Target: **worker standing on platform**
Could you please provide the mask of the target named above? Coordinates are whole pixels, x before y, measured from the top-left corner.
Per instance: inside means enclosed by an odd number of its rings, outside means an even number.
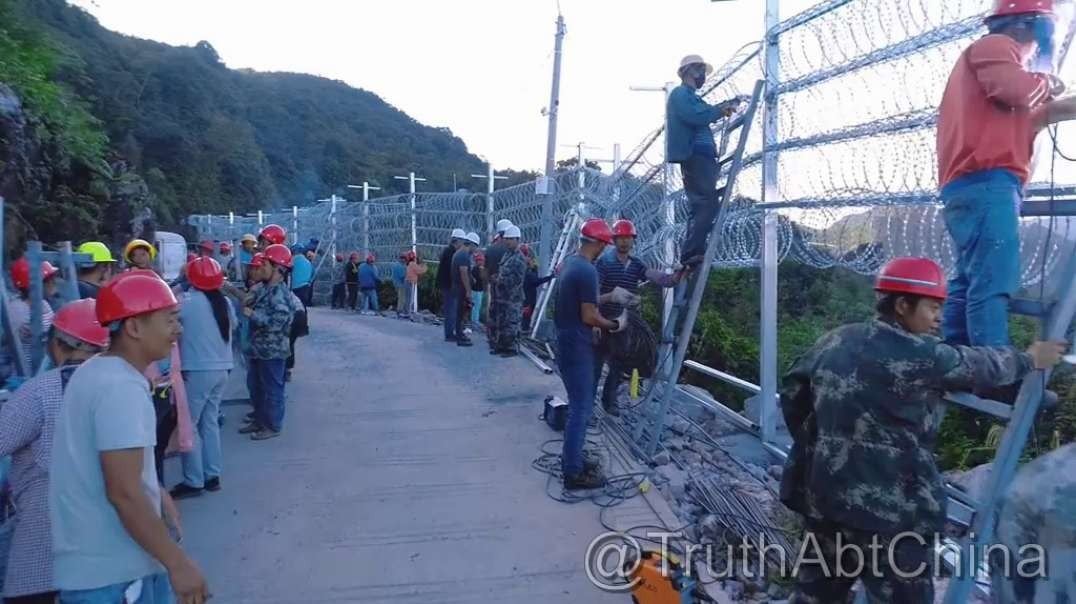
[[[1020,287],[1019,213],[1025,186],[1030,176],[1035,135],[1050,124],[1076,118],[1076,99],[1054,100],[1064,92],[1064,84],[1052,73],[1055,24],[1054,0],[998,0],[994,12],[985,20],[990,33],[972,44],[960,57],[950,77],[940,106],[937,131],[938,170],[945,220],[957,258],[944,311],[943,332],[948,343],[982,346],[1008,345],[1008,302]]]
[[[998,542],[1006,552],[1019,554],[1012,560],[993,558],[991,562],[992,595],[998,604],[1018,604],[1044,602],[1076,602],[1076,516],[1072,512],[1076,496],[1076,443],[1072,443],[1041,456],[1021,468],[1005,495],[1001,504],[997,530]],[[1025,546],[1040,546],[1044,555],[1032,548],[1025,551]],[[1013,572],[1015,568],[1025,572]]]
[[[606,251],[596,262],[600,284],[599,293],[601,297],[599,310],[605,318],[619,317],[628,304],[638,303],[638,289],[646,280],[662,288],[675,287],[683,273],[669,274],[657,269],[648,269],[640,259],[631,255],[637,236],[637,232],[633,223],[625,218],[614,222],[612,234],[615,247]],[[595,388],[599,383],[604,364],[608,363],[609,371],[601,391],[601,400],[604,410],[611,415],[620,415],[616,405],[616,394],[626,369],[615,362],[607,339],[602,339],[597,348],[598,355],[595,370]]]
[[[446,341],[453,341],[462,347],[468,347],[474,344],[464,332],[466,321],[472,305],[472,282],[471,271],[473,267],[473,254],[481,242],[476,232],[466,233],[463,239],[463,243],[453,256],[451,262],[451,291],[445,312],[446,328]]]
[[[598,310],[598,273],[593,263],[612,240],[611,230],[604,220],[592,219],[585,222],[580,233],[580,246],[576,254],[570,255],[563,261],[558,280],[554,313],[554,320],[558,331],[557,344],[558,348],[557,365],[568,397],[569,409],[564,435],[562,458],[563,484],[568,490],[599,488],[606,483],[598,466],[585,464],[583,456],[587,425],[593,409],[595,390],[594,386],[595,346],[593,329],[616,332],[624,327],[623,318],[611,321],[602,317]]]
[[[244,307],[243,314],[248,318],[251,327],[250,364],[247,370],[254,372],[254,380],[248,380],[248,387],[253,386],[252,399],[255,409],[255,419],[239,432],[251,434],[252,440],[266,440],[280,435],[285,412],[285,363],[291,352],[289,344],[292,323],[298,309],[286,281],[287,272],[292,267],[292,254],[286,246],[274,243],[265,249],[261,273],[263,284],[257,288],[251,305]]]
[[[496,284],[501,260],[507,249],[504,240],[504,234],[509,227],[513,226],[511,220],[501,219],[496,224],[496,235],[484,252],[485,263],[484,273],[486,288],[489,293],[489,310],[487,324],[487,336],[491,354],[498,354],[500,337],[497,331],[498,327],[497,313],[499,309],[496,302]]]
[[[462,229],[457,228],[452,231],[449,244],[443,249],[439,258],[439,263],[436,276],[437,286],[440,291],[442,299],[442,313],[444,317],[444,335],[446,341],[455,341],[455,331],[450,329],[452,325],[449,315],[449,310],[452,303],[452,286],[453,280],[452,261],[455,254],[463,244],[466,234]]]
[[[667,150],[669,163],[680,163],[690,213],[685,240],[682,245],[681,264],[687,269],[702,262],[705,253],[707,240],[719,211],[723,188],[720,192],[716,187],[720,171],[717,162],[718,152],[710,124],[733,114],[742,102],[737,98],[714,105],[709,104],[698,95],[714,68],[697,55],[688,55],[682,59],[678,72],[682,83],[670,93],[667,105]]]
[[[81,244],[75,253],[91,255],[92,264],[79,266],[78,289],[80,298],[96,298],[99,288],[108,281],[111,276],[115,262],[108,247],[104,243],[97,241],[89,241]]]
[[[12,282],[17,291],[17,295],[11,299],[9,306],[10,315],[8,320],[12,330],[18,336],[22,349],[22,354],[25,366],[30,372],[30,376],[35,374],[37,368],[32,366],[32,353],[34,340],[31,322],[32,313],[30,297],[30,265],[26,257],[21,257],[13,263],[11,269]],[[54,314],[47,300],[56,293],[55,277],[60,271],[47,261],[41,261],[41,273],[43,284],[41,331],[42,343],[47,337],[54,318]]]
[[[503,357],[511,357],[519,355],[518,346],[522,317],[522,310],[525,299],[524,284],[527,268],[526,260],[519,250],[521,231],[517,226],[512,225],[507,227],[503,234],[503,242],[505,250],[501,257],[494,287],[496,292],[493,298],[496,307],[496,335],[498,339],[494,344],[496,351]]]
[[[97,320],[112,334],[108,352],[85,361],[70,377],[56,422],[49,476],[49,511],[52,533],[55,586],[60,590],[60,603],[123,602],[126,589],[141,579],[143,599],[150,602],[176,601],[200,604],[208,599],[208,589],[200,570],[172,539],[167,525],[176,519],[162,517],[162,493],[154,459],[157,425],[149,384],[143,372],[157,360],[167,358],[180,333],[176,298],[163,280],[147,271],[129,271],[115,277],[100,290],[96,306]]]
[[[86,299],[67,304],[57,312],[48,346],[48,353],[55,368],[29,380],[16,390],[10,399],[0,407],[0,457],[11,455],[10,484],[13,494],[16,512],[3,592],[6,602],[19,603],[54,602],[56,595],[53,578],[52,544],[48,510],[48,477],[56,419],[69,378],[79,364],[108,347],[109,333],[98,323],[95,312],[96,300]]]
[[[953,347],[931,335],[938,330],[946,289],[943,272],[937,264],[926,258],[895,258],[881,270],[876,283],[878,317],[873,321],[843,326],[824,336],[795,363],[786,377],[780,405],[793,442],[782,477],[781,501],[806,518],[805,544],[811,545],[799,567],[791,603],[844,602],[857,577],[863,581],[872,602],[933,603],[933,539],[944,530],[947,497],[933,452],[940,422],[945,390],[1013,384],[1033,370],[1050,368],[1059,362],[1066,344],[1037,342],[1025,353],[1011,347]],[[867,551],[875,541],[890,555],[876,556],[856,574],[834,574],[840,543]],[[923,566],[926,571],[909,578],[910,570]],[[910,533],[920,536],[921,540],[896,536]]]

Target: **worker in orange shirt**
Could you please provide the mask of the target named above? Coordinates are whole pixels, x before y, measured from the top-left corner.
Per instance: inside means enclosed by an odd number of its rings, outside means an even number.
[[[955,271],[950,275],[949,295],[944,308],[943,332],[946,340],[954,345],[1001,346],[1009,344],[1008,301],[1020,286],[1019,217],[1024,187],[1030,177],[1035,136],[1050,124],[1076,118],[1076,98],[1059,99],[1066,87],[1053,73],[1056,21],[1054,0],[997,0],[995,9],[985,21],[990,33],[972,44],[961,55],[949,79],[940,108],[937,135],[940,195],[944,206],[944,219],[957,256]]]

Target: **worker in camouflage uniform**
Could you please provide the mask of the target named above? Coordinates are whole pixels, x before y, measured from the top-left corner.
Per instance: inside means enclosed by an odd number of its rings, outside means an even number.
[[[483,275],[489,297],[489,314],[487,324],[487,334],[491,355],[500,353],[499,344],[501,340],[497,330],[500,323],[497,313],[500,307],[496,302],[497,290],[496,282],[499,276],[500,263],[507,249],[504,239],[505,231],[513,224],[508,219],[501,219],[496,224],[496,235],[484,252],[485,262]]]
[[[527,260],[519,250],[521,232],[519,227],[513,225],[506,228],[503,239],[505,251],[500,261],[495,284],[494,304],[498,306],[494,316],[496,323],[495,333],[497,337],[496,350],[501,357],[510,357],[518,355],[517,345],[520,332],[524,299],[524,281],[527,269]]]
[[[785,466],[780,497],[789,508],[804,515],[806,528],[792,603],[844,602],[856,579],[862,579],[872,602],[933,603],[932,560],[935,535],[942,531],[946,515],[946,496],[932,450],[940,423],[943,391],[1012,384],[1033,370],[1049,368],[1059,363],[1065,344],[1038,342],[1025,353],[1011,347],[949,346],[936,337],[946,290],[941,267],[926,258],[898,258],[889,263],[878,276],[878,317],[873,321],[843,326],[822,337],[790,370],[781,397],[783,414],[794,442]]]
[[[1076,602],[1076,516],[1073,512],[1076,507],[1076,442],[1046,454],[1028,464],[1018,473],[1003,500],[997,531],[998,541],[1005,549],[991,551],[991,576],[995,601],[1001,604],[1018,604]],[[1003,552],[1011,553],[1006,568]],[[1025,548],[1036,545],[1042,548]]]
[[[261,441],[280,436],[285,412],[285,386],[286,360],[291,354],[289,338],[293,321],[297,312],[302,309],[285,281],[293,262],[291,252],[286,246],[275,244],[266,247],[259,275],[263,284],[255,290],[251,303],[243,308],[243,315],[248,318],[251,326],[250,359],[248,384],[254,409],[254,416],[248,424],[238,431],[242,434],[250,434],[252,440]]]

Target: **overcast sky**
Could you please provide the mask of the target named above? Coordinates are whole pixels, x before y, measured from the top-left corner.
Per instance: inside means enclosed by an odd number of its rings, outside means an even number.
[[[449,127],[473,152],[492,161],[497,168],[540,169],[544,166],[547,124],[540,112],[549,102],[557,1],[553,0],[309,0],[301,2],[271,2],[256,0],[73,0],[115,31],[176,45],[192,45],[201,40],[209,41],[229,67],[270,71],[305,72],[339,80],[372,91],[426,125]],[[621,143],[626,153],[661,121],[662,101],[660,93],[628,91],[630,86],[658,86],[673,79],[680,57],[697,52],[718,65],[744,44],[763,37],[764,0],[653,0],[559,0],[566,22],[558,142],[569,146],[581,141],[602,149],[586,151],[591,158],[611,158],[613,143]],[[790,16],[814,4],[814,0],[782,0],[782,17]],[[576,151],[561,146],[557,158],[571,157]]]

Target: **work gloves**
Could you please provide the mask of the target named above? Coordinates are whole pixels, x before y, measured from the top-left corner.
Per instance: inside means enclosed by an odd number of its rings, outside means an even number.
[[[611,293],[610,300],[618,305],[627,306],[634,306],[639,304],[640,298],[636,295],[621,287],[616,287]]]
[[[617,326],[616,328],[610,331],[610,333],[618,333],[623,331],[626,329],[628,321],[628,311],[625,309],[616,320]]]

